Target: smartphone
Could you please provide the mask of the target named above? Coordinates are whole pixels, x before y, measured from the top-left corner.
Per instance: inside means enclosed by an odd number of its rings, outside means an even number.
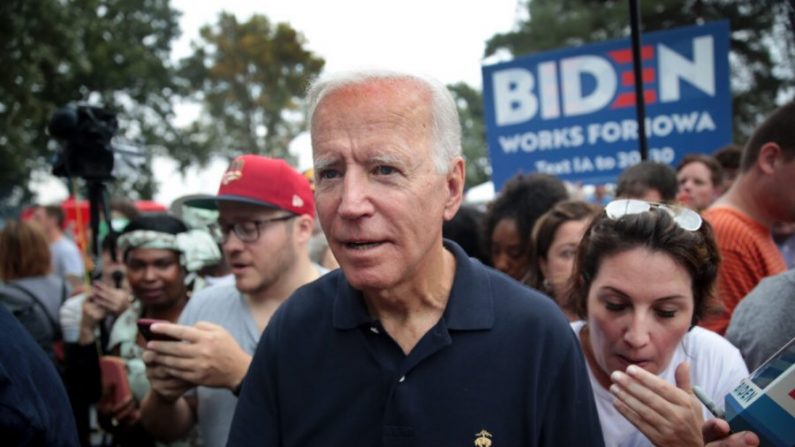
[[[142,318],[137,320],[137,324],[139,333],[148,341],[152,340],[165,341],[180,341],[180,339],[168,335],[157,333],[151,332],[151,325],[156,322],[169,323],[168,321],[162,320]]]

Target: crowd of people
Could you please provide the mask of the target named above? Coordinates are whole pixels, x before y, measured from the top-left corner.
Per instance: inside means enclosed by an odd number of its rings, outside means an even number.
[[[718,404],[742,379],[795,335],[791,314],[795,277],[783,254],[791,238],[773,239],[774,232],[795,220],[795,101],[771,112],[742,149],[729,146],[714,155],[688,154],[677,167],[645,161],[622,172],[613,199],[595,204],[578,199],[562,181],[546,174],[516,174],[485,209],[462,204],[465,172],[456,104],[445,86],[427,77],[387,71],[361,71],[324,76],[310,88],[308,122],[313,149],[314,183],[282,160],[251,154],[236,157],[218,182],[218,194],[194,197],[181,204],[217,215],[209,225],[194,225],[170,214],[139,214],[127,208],[119,227],[103,236],[97,274],[87,280],[79,250],[63,232],[63,211],[57,206],[35,207],[30,219],[8,221],[0,232],[0,434],[9,445],[216,446],[411,445],[758,446],[759,438],[749,431],[734,433],[695,397],[694,386]]]

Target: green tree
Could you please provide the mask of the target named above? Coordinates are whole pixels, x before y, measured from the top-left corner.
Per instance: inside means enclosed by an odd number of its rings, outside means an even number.
[[[487,147],[484,122],[484,113],[482,95],[479,91],[465,83],[461,82],[447,86],[455,98],[462,127],[462,149],[466,162],[466,187],[475,186],[489,180],[491,171],[490,164],[487,154]]]
[[[171,97],[176,90],[169,60],[171,41],[179,35],[177,12],[170,7],[168,0],[7,0],[0,5],[0,63],[5,69],[0,71],[0,178],[0,207],[8,211],[29,200],[32,195],[27,186],[33,171],[48,170],[54,155],[54,147],[45,132],[53,110],[69,102],[88,102],[118,112],[123,136],[162,145],[177,139],[175,130],[167,124],[172,114]],[[119,179],[118,188],[125,190],[125,195],[150,197],[153,190],[150,176],[142,175],[132,179]]]
[[[729,20],[731,29],[731,60],[734,124],[734,138],[739,144],[744,141],[762,117],[775,108],[777,99],[792,95],[791,90],[795,83],[792,68],[795,64],[795,46],[793,42],[793,21],[795,17],[792,6],[786,0],[745,0],[741,1],[719,0],[656,0],[640,2],[641,24],[644,32],[660,30],[717,20]],[[580,45],[591,42],[628,36],[630,28],[627,1],[579,0],[531,0],[526,3],[527,19],[519,22],[515,31],[495,35],[487,43],[486,56],[504,50],[516,56],[563,47]]]
[[[303,128],[303,97],[308,84],[320,73],[325,61],[305,48],[304,38],[287,23],[272,24],[265,16],[255,15],[245,22],[239,23],[233,14],[221,13],[217,25],[203,27],[200,32],[202,42],[194,45],[194,54],[181,62],[181,74],[195,93],[193,97],[203,103],[203,116],[189,128],[191,153],[206,157],[212,154],[234,155],[249,152],[289,158],[288,145]]]

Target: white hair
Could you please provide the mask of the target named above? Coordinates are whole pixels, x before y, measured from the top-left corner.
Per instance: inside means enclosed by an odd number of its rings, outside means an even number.
[[[432,155],[436,169],[440,173],[448,173],[454,158],[461,155],[461,128],[458,112],[454,98],[446,87],[440,82],[428,76],[412,74],[397,71],[368,69],[344,72],[323,76],[311,85],[307,93],[308,103],[307,122],[311,131],[315,111],[318,105],[326,96],[340,88],[366,84],[378,81],[408,81],[414,83],[428,91],[431,95],[432,133]]]

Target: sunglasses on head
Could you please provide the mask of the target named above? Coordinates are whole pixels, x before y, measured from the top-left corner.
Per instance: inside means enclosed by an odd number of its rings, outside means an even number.
[[[606,205],[605,210],[606,215],[611,219],[616,220],[624,216],[644,213],[649,211],[653,208],[658,208],[666,211],[680,228],[689,231],[697,231],[701,226],[703,221],[700,215],[696,212],[688,208],[657,203],[634,199],[621,199],[612,201]]]

